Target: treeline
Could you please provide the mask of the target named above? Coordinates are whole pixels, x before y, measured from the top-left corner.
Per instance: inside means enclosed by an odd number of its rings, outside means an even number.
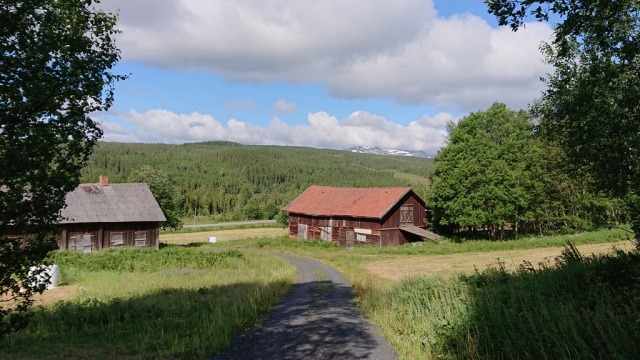
[[[576,174],[567,170],[570,163],[565,153],[554,143],[540,136],[529,112],[509,110],[504,104],[496,103],[487,110],[472,113],[449,127],[450,133],[447,145],[440,151],[435,160],[435,169],[431,176],[431,186],[426,200],[433,208],[433,224],[439,232],[456,236],[478,238],[495,238],[517,237],[522,234],[568,233],[623,223],[629,221],[628,209],[623,199],[609,195],[593,186],[595,180],[586,173]]]
[[[327,150],[299,147],[271,146],[251,146],[228,142],[189,143],[181,145],[101,142],[95,149],[89,164],[82,172],[81,182],[96,182],[100,174],[107,175],[112,183],[126,182],[131,173],[146,165],[165,172],[173,184],[178,211],[181,216],[205,215],[220,221],[251,219],[270,219],[277,215],[280,209],[312,184],[318,185],[356,187],[377,187],[410,186],[421,196],[425,196],[428,186],[428,177],[433,168],[433,160],[424,158],[381,156],[353,153],[337,150]]]

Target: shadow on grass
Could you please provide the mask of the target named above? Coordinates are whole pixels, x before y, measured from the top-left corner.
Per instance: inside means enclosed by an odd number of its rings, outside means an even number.
[[[458,358],[500,359],[505,358],[536,359],[636,359],[640,358],[640,265],[640,257],[637,251],[628,252],[618,251],[612,255],[601,255],[584,258],[572,245],[568,245],[555,266],[550,265],[535,267],[525,263],[516,274],[509,273],[501,266],[464,278],[467,307],[455,320],[440,325],[438,331],[443,351]]]
[[[23,331],[0,340],[0,359],[61,359],[157,358],[203,358],[223,350],[243,330],[256,326],[260,315],[266,313],[290,285],[285,282],[273,282],[268,284],[246,283],[201,288],[192,290],[180,289],[164,289],[126,299],[115,298],[107,300],[87,298],[59,303],[50,307],[35,309],[30,325]]]

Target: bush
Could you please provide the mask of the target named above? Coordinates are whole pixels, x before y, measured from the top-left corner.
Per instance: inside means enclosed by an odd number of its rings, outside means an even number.
[[[151,272],[168,269],[183,268],[206,269],[222,265],[230,259],[243,259],[243,254],[236,250],[230,250],[218,252],[208,252],[196,249],[176,247],[168,247],[158,250],[149,248],[143,249],[126,248],[120,249],[108,249],[93,253],[83,253],[68,251],[50,253],[50,261],[60,266],[71,267],[91,271]]]

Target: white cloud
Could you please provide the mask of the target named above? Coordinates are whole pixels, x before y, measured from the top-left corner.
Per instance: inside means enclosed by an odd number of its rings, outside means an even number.
[[[538,48],[540,42],[550,39],[552,29],[546,24],[532,23],[515,33],[505,28],[494,29],[478,17],[468,14],[446,18],[438,18],[430,0],[360,0],[338,1],[264,0],[160,0],[105,0],[102,7],[122,9],[119,26],[123,31],[119,43],[125,59],[132,59],[167,68],[185,68],[209,71],[231,79],[245,81],[284,81],[298,83],[319,83],[327,86],[331,95],[343,98],[390,98],[403,103],[428,104],[465,111],[487,108],[497,99],[514,108],[523,107],[541,92],[542,85],[538,79],[549,70],[542,64]]]
[[[405,127],[387,119],[364,111],[358,111],[341,120],[325,112],[308,113],[305,125],[290,125],[275,117],[264,127],[250,124],[236,119],[230,119],[224,124],[217,120],[212,116],[195,112],[190,114],[179,114],[163,109],[155,109],[143,112],[133,110],[119,115],[131,130],[127,130],[120,124],[102,120],[105,133],[104,139],[110,141],[180,143],[198,141],[225,140],[248,144],[293,145],[313,147],[342,149],[355,146],[376,146],[412,150],[421,150],[434,155],[443,144],[446,136],[446,122],[453,119],[451,114],[441,113],[434,116],[426,116],[411,122]]]
[[[295,112],[297,110],[297,106],[295,103],[286,101],[285,99],[279,99],[273,106],[274,111],[275,111],[280,114]]]

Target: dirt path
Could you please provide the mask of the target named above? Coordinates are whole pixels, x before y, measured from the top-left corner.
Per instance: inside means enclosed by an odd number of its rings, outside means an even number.
[[[238,337],[227,350],[211,358],[212,360],[235,359],[233,360],[255,359],[397,359],[396,355],[384,338],[378,335],[376,328],[361,317],[354,304],[351,286],[335,269],[313,260],[297,256],[284,255],[298,270],[299,275],[297,283],[281,304],[273,308],[268,318],[259,330],[247,332]]]

